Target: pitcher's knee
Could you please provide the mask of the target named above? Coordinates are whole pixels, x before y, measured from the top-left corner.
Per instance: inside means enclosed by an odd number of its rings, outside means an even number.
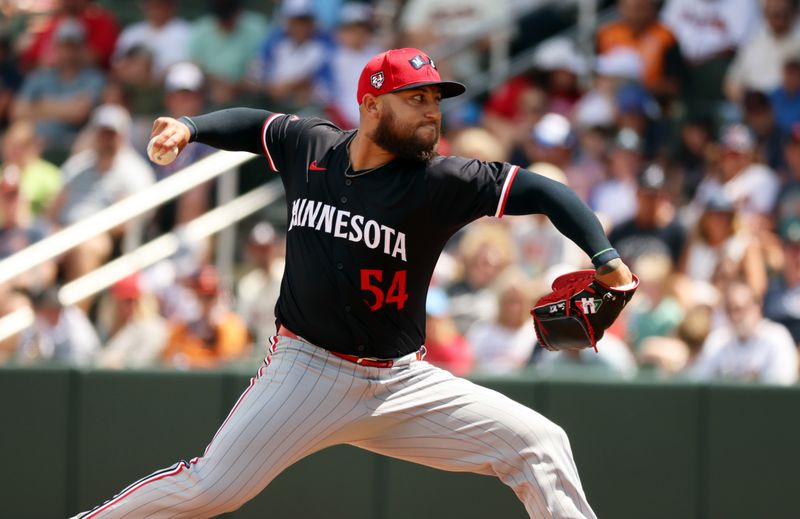
[[[516,436],[522,439],[527,446],[539,448],[550,446],[561,448],[568,445],[568,440],[567,435],[564,429],[555,423],[545,419],[539,419],[534,422],[526,424],[521,430],[515,431]]]

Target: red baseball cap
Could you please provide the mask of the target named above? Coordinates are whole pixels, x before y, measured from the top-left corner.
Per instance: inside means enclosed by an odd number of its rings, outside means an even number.
[[[463,84],[451,81],[443,81],[432,59],[419,49],[411,48],[389,50],[379,54],[371,59],[363,69],[359,79],[357,94],[357,103],[362,104],[364,95],[371,94],[375,96],[425,86],[436,85],[440,87],[443,98],[447,98],[457,96],[465,92],[466,88]]]
[[[116,299],[125,300],[134,300],[139,298],[141,294],[141,288],[138,274],[134,274],[117,281],[111,288],[111,293]]]

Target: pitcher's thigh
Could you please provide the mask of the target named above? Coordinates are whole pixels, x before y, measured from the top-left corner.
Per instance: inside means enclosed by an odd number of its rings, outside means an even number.
[[[432,372],[407,383],[381,405],[375,414],[387,423],[378,433],[353,445],[385,455],[449,471],[466,471],[496,476],[513,489],[532,515],[538,517],[593,517],[582,489],[567,437],[563,429],[537,412],[497,392],[449,374]]]

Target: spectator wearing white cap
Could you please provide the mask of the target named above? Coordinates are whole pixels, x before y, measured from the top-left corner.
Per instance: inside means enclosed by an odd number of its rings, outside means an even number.
[[[314,96],[320,73],[328,60],[334,44],[328,34],[320,30],[316,25],[315,14],[311,0],[286,0],[280,8],[281,28],[270,34],[262,43],[257,57],[252,66],[252,75],[260,90],[269,98],[271,106],[284,111],[296,110],[318,100]]]
[[[236,286],[236,310],[244,319],[251,334],[255,339],[257,344],[264,345],[275,332],[275,319],[274,312],[280,289],[284,266],[283,238],[268,222],[258,222],[250,231],[245,252],[246,261],[250,269],[239,281]]]
[[[259,13],[243,9],[242,0],[207,0],[210,13],[194,21],[191,27],[189,39],[189,58],[200,66],[209,79],[209,99],[213,105],[226,105],[247,89],[245,83],[251,62],[258,52],[259,45],[268,29],[267,19]]]
[[[93,111],[90,121],[92,132],[91,147],[79,152],[69,158],[62,167],[63,187],[48,211],[50,218],[59,225],[71,225],[92,215],[125,197],[143,189],[154,182],[153,171],[145,160],[133,149],[128,140],[131,129],[131,117],[122,106],[106,104],[99,107]],[[109,257],[112,249],[112,234],[102,234],[84,242],[66,255],[65,262],[65,273],[68,280],[74,279],[98,267]],[[119,229],[114,232],[119,233],[124,229]]]
[[[613,225],[617,225],[633,217],[637,208],[637,180],[639,173],[643,168],[643,141],[636,132],[628,128],[624,128],[617,133],[608,156],[607,178],[595,186],[590,195],[590,207],[609,221]]]
[[[206,111],[206,84],[204,74],[198,66],[190,62],[175,63],[168,68],[164,81],[164,104],[168,116],[176,118],[182,116],[195,116]],[[150,224],[148,233],[159,234],[170,231],[177,225],[186,223],[206,212],[212,203],[214,182],[205,182],[160,206]],[[214,152],[214,149],[202,143],[192,142],[187,145],[173,162],[167,165],[153,165],[156,180],[161,180],[189,166]],[[147,132],[147,139],[152,125],[148,125]]]
[[[116,59],[130,52],[133,48],[141,46],[148,49],[153,59],[153,72],[158,78],[163,77],[167,69],[171,65],[188,59],[188,46],[190,26],[187,21],[177,16],[177,8],[178,0],[144,0],[139,4],[144,16],[144,20],[133,24],[125,28],[120,35],[117,41],[113,57]]]
[[[755,153],[757,144],[753,132],[746,126],[737,123],[724,129],[720,140],[721,154],[717,175],[709,175],[698,185],[694,206],[703,206],[713,194],[721,189],[742,213],[747,220],[746,224],[756,224],[753,217],[769,215],[773,210],[778,193],[780,182],[775,172],[767,166],[756,161]]]
[[[575,151],[577,143],[577,136],[569,120],[561,114],[549,113],[543,116],[534,126],[529,138],[524,147],[525,157],[518,162],[551,164],[566,174],[566,182],[584,201],[588,200],[589,195],[593,187],[602,179],[596,169],[576,167],[575,156]]]
[[[87,50],[85,29],[79,21],[67,18],[60,23],[53,36],[56,45],[55,62],[53,68],[39,68],[30,73],[18,93],[12,109],[12,119],[30,119],[36,123],[37,134],[43,139],[45,152],[56,149],[60,159],[77,135],[81,127],[86,121],[92,109],[99,101],[105,82],[103,75],[97,69],[84,65]]]
[[[628,82],[641,82],[644,68],[644,64],[638,52],[631,47],[617,46],[603,54],[597,56],[594,67],[594,78],[591,89],[587,91],[575,106],[573,118],[577,126],[584,129],[600,127],[606,128],[614,126],[617,113],[616,104],[616,92],[621,85]]]
[[[588,64],[584,58],[578,51],[572,39],[557,37],[541,44],[537,49],[533,57],[533,67],[539,71],[545,73],[544,87],[549,99],[548,110],[568,117],[572,116],[575,105],[582,95],[578,79],[588,72]]]
[[[380,51],[375,40],[372,7],[364,3],[348,2],[341,7],[339,22],[335,35],[335,45],[331,58],[325,62],[321,71],[322,86],[320,90],[325,92],[328,115],[334,123],[344,129],[356,128],[359,120],[359,103],[357,99],[358,78],[362,69],[370,59]]]

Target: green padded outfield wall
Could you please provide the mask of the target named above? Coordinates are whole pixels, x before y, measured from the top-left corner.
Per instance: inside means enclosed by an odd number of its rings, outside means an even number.
[[[588,497],[601,518],[747,519],[800,517],[794,495],[800,463],[800,387],[788,388],[605,381],[585,379],[482,379],[476,380],[542,412],[567,429]],[[220,372],[122,372],[0,368],[0,518],[63,518],[102,501],[131,482],[158,469],[201,454],[231,406],[249,383],[249,375]],[[381,457],[344,445],[309,456],[286,471],[256,498],[227,518],[381,519],[526,518],[525,510],[510,490],[493,478],[471,474],[449,473]]]

